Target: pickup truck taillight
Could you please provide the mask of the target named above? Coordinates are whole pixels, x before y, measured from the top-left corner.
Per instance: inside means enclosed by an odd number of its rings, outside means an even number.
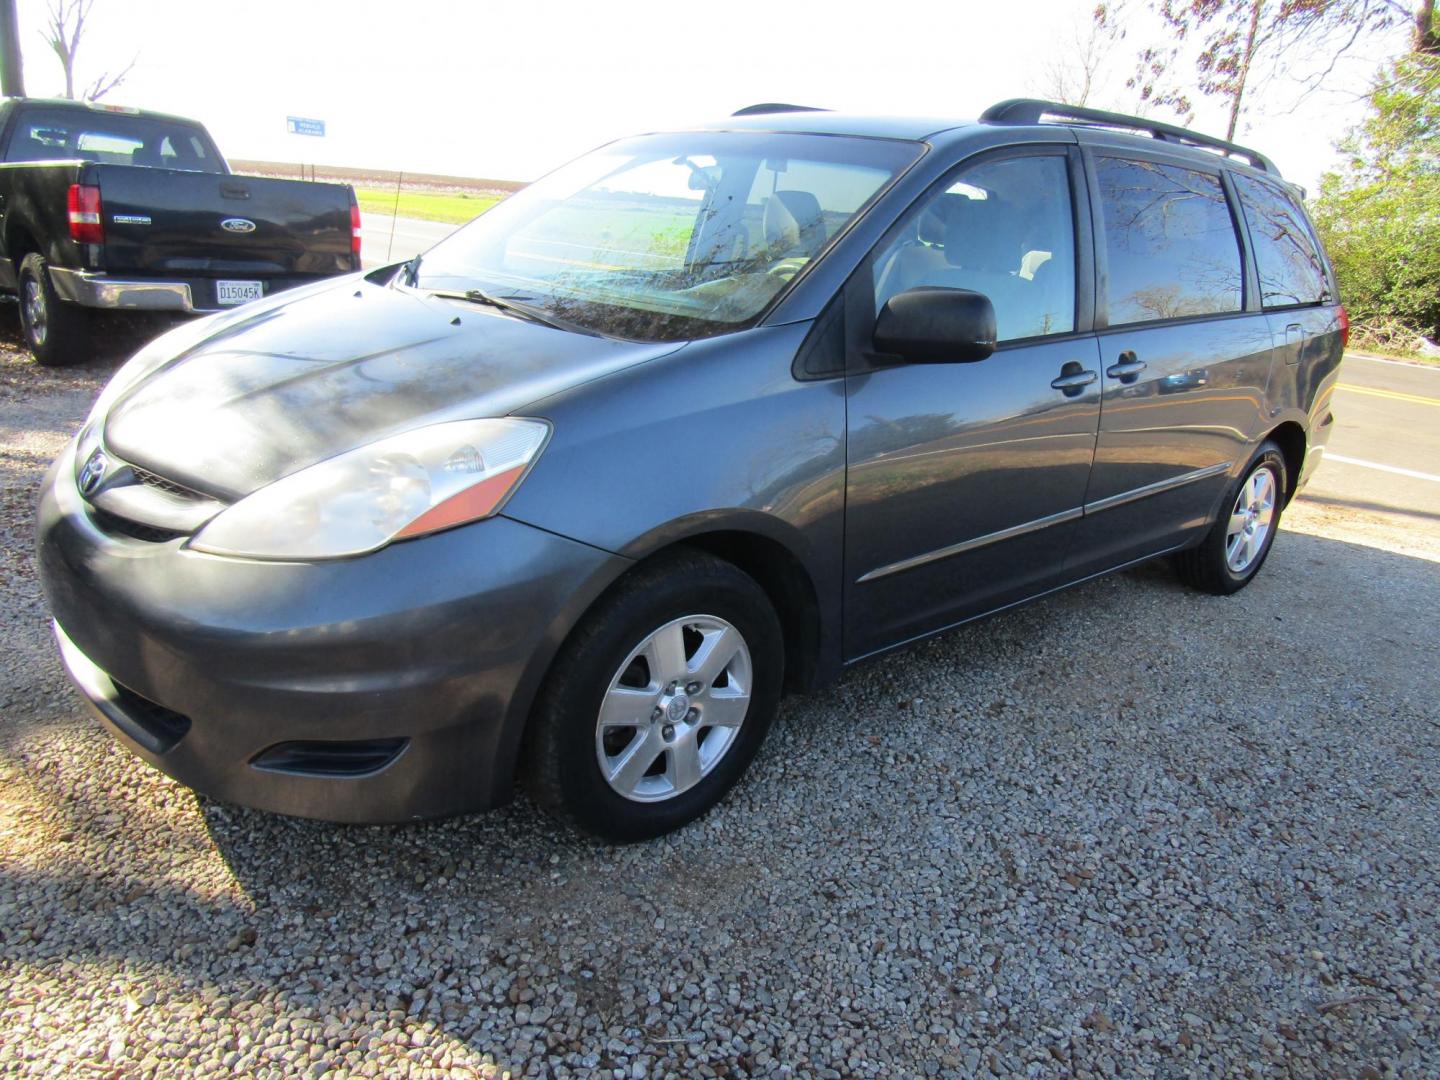
[[[71,184],[68,190],[67,199],[68,220],[71,239],[81,244],[101,244],[105,243],[102,216],[101,192],[98,186],[79,184]]]
[[[352,232],[352,252],[358,261],[361,254],[362,239],[361,234],[361,216],[359,208],[352,190],[351,197],[350,217]]]

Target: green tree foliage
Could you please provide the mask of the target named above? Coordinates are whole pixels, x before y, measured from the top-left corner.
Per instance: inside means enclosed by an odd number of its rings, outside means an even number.
[[[1374,344],[1413,345],[1416,332],[1434,340],[1440,336],[1440,54],[1418,50],[1387,67],[1369,95],[1370,116],[1339,145],[1345,159],[1341,169],[1325,175],[1313,214],[1336,270],[1343,298],[1356,322]]]

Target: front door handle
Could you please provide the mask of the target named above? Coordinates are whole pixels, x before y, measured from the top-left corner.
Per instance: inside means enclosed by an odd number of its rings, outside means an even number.
[[[1067,397],[1073,397],[1082,393],[1084,387],[1096,381],[1099,375],[1094,371],[1084,369],[1080,362],[1071,361],[1064,364],[1059,377],[1053,380],[1050,385],[1055,389],[1061,390]]]
[[[1108,376],[1127,384],[1133,383],[1147,366],[1145,362],[1139,360],[1133,351],[1127,350],[1121,353],[1116,363],[1105,370]]]

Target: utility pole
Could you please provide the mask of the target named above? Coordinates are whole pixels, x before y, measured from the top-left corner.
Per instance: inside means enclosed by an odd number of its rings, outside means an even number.
[[[24,88],[18,20],[18,0],[0,0],[0,93],[7,97],[24,97]]]

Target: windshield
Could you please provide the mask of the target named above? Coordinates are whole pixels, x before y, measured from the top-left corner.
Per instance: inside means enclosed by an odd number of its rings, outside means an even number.
[[[594,332],[644,341],[682,340],[734,331],[755,321],[779,293],[923,148],[911,142],[801,134],[709,132],[653,135],[612,144],[575,161],[522,190],[436,246],[411,265],[406,284],[430,291],[463,293],[476,289],[492,298],[517,301]]]

